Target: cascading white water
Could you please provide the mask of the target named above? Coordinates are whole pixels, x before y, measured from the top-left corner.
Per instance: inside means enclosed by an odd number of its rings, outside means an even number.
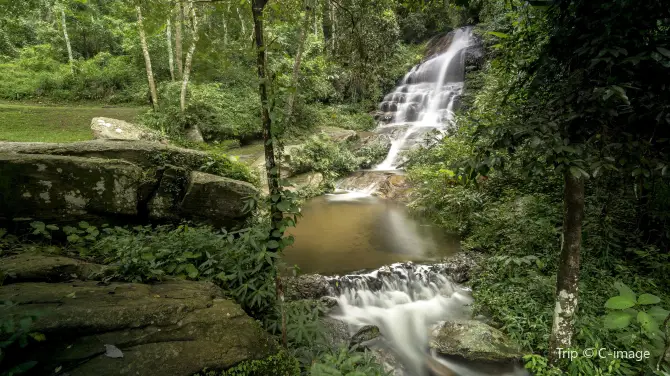
[[[348,324],[352,333],[366,325],[374,325],[378,327],[383,339],[383,345],[391,350],[397,360],[401,362],[402,369],[394,369],[394,375],[413,376],[442,375],[477,376],[509,375],[518,376],[528,376],[527,372],[520,367],[508,364],[506,368],[496,368],[492,371],[484,371],[473,365],[450,359],[441,358],[428,352],[430,333],[441,321],[469,318],[471,314],[469,306],[472,302],[470,291],[454,283],[447,277],[449,270],[449,264],[420,265],[411,263],[398,263],[383,267],[370,273],[330,277],[331,288],[337,297],[339,313],[334,316]],[[446,366],[448,370],[441,374],[434,371],[435,364]]]
[[[464,76],[464,49],[469,46],[471,38],[471,28],[467,27],[455,31],[448,49],[443,53],[416,66],[407,74],[393,93],[388,94],[380,105],[380,111],[387,113],[394,113],[390,123],[381,125],[378,130],[385,128],[398,128],[400,132],[399,136],[393,140],[388,154],[384,161],[374,168],[379,171],[396,170],[399,163],[398,158],[400,152],[407,149],[421,141],[421,137],[434,130],[440,134],[444,132],[453,119],[453,111],[454,103],[462,91]]]

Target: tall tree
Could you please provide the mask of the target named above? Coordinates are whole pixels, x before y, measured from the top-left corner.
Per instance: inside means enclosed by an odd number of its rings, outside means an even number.
[[[59,7],[61,18],[61,23],[65,42],[68,54],[68,59],[70,66],[70,70],[74,75],[74,61],[72,48],[68,32],[66,19],[65,8],[65,3],[61,3]]]
[[[175,34],[175,56],[177,63],[178,78],[181,79],[183,76],[183,34],[184,12],[182,0],[177,0],[176,5],[176,11]]]
[[[141,45],[145,62],[146,71],[151,98],[153,107],[157,109],[158,103],[158,97],[152,67],[151,60],[149,52],[145,33],[143,24],[143,20],[141,7],[137,4],[136,9],[138,20],[138,25],[140,40]]]
[[[189,6],[191,32],[192,36],[191,40],[191,44],[187,54],[183,74],[180,98],[180,108],[182,113],[184,113],[186,109],[186,98],[193,58],[199,38],[198,25],[198,20],[195,5]],[[203,137],[197,124],[194,124],[187,127],[186,132],[187,130],[186,136],[190,141],[203,142]]]
[[[304,0],[304,12],[302,26],[300,32],[299,42],[293,67],[291,85],[292,90],[290,92],[287,101],[287,109],[286,113],[287,119],[291,119],[293,113],[295,97],[297,92],[300,72],[300,68],[305,41],[307,37],[309,25],[310,15],[312,12],[312,8],[309,4],[309,0]]]
[[[169,68],[172,82],[175,80],[174,63],[174,57],[172,45],[172,29],[171,20],[168,16],[166,23],[166,37],[168,57]]]

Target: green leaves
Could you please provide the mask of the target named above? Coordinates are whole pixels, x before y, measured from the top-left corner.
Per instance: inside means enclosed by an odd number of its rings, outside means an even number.
[[[641,305],[647,305],[656,304],[660,302],[660,298],[654,295],[650,294],[642,294],[638,299],[637,303]]]
[[[623,296],[635,301],[636,297],[636,295],[633,291],[633,290],[623,283],[619,281],[618,281],[614,283],[614,287],[619,291],[620,296]]]
[[[500,32],[492,31],[487,31],[486,34],[492,35],[497,37],[499,38],[506,39],[510,37],[508,34]]]
[[[629,296],[616,296],[607,300],[605,304],[605,308],[621,310],[633,307],[636,303],[634,299]]]
[[[604,326],[608,329],[622,329],[626,327],[630,324],[633,317],[632,313],[621,311],[614,311],[607,314],[604,319]]]

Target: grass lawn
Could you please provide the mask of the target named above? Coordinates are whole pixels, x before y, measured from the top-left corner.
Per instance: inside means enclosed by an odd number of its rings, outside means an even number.
[[[148,109],[143,107],[106,107],[90,105],[61,105],[57,106],[33,104],[22,104],[18,102],[0,102],[0,141],[43,142],[68,142],[88,140],[92,139],[92,132],[90,128],[90,122],[93,117],[109,117],[132,122],[136,116]]]

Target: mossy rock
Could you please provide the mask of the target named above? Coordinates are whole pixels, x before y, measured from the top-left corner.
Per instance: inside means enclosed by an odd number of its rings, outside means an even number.
[[[456,320],[454,321],[447,321],[438,326],[433,332],[430,342],[430,347],[442,355],[459,356],[468,360],[479,361],[499,362],[514,361],[521,359],[523,355],[519,350],[517,346],[500,331],[479,321],[473,320]]]
[[[30,354],[15,353],[7,354],[6,360],[20,363],[22,355],[33,357],[38,363],[37,373],[46,374],[59,367],[72,376],[96,375],[101,376],[125,374],[130,375],[159,375],[190,376],[204,369],[225,370],[243,362],[264,359],[278,353],[279,347],[257,322],[246,315],[239,305],[224,298],[219,288],[208,282],[175,281],[152,285],[129,283],[113,283],[106,285],[93,282],[53,283],[18,283],[0,287],[0,301],[13,301],[14,305],[3,309],[3,317],[18,322],[22,317],[38,314],[30,330],[44,334],[46,340],[36,345]],[[108,345],[117,347],[123,356],[115,359],[104,354]]]

